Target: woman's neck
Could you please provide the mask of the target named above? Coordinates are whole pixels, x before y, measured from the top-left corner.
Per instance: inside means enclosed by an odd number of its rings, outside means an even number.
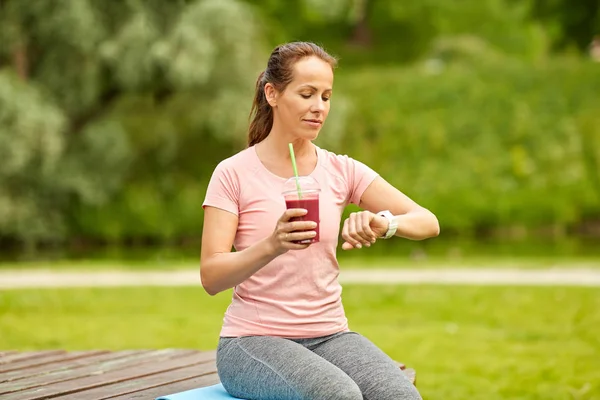
[[[289,147],[289,143],[292,143],[295,157],[297,161],[307,158],[312,159],[315,154],[315,147],[311,141],[306,139],[297,139],[287,138],[271,133],[269,136],[257,145],[266,157],[273,161],[279,161],[283,163],[287,163],[291,162],[291,157]]]
[[[271,132],[268,137],[256,145],[256,153],[263,164],[274,173],[281,176],[292,176],[293,172],[289,144],[291,142],[294,149],[294,154],[298,169],[300,175],[307,175],[311,173],[316,166],[317,160],[315,145],[309,140],[303,139],[294,139],[282,137]]]

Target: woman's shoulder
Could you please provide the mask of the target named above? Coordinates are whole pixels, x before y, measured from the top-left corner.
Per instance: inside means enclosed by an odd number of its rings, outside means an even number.
[[[345,154],[340,154],[323,148],[317,147],[320,157],[319,157],[325,167],[334,168],[336,169],[341,168],[346,168],[354,162],[353,158]]]
[[[372,176],[376,175],[376,172],[362,162],[346,154],[340,154],[324,149],[319,149],[320,153],[321,165],[331,174],[340,177],[348,182],[353,182],[358,177],[365,176]]]
[[[252,149],[253,148],[249,147],[238,152],[220,161],[214,170],[235,171],[240,171],[248,168],[248,166],[252,164]]]

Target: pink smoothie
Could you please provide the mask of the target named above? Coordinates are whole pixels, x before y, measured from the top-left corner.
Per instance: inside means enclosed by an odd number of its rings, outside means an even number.
[[[313,221],[317,223],[317,226],[314,230],[316,231],[316,235],[314,238],[305,240],[298,243],[314,243],[319,242],[319,198],[308,198],[306,199],[286,199],[286,205],[287,209],[294,208],[299,208],[307,210],[307,214],[301,217],[297,217],[292,219],[292,221]]]

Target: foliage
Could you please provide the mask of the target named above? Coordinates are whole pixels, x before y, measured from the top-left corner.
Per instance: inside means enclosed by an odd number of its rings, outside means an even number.
[[[449,1],[427,0],[416,2],[400,2],[393,0],[294,0],[287,2],[278,1],[246,0],[261,7],[263,13],[269,17],[270,24],[267,33],[272,44],[291,39],[312,40],[316,37],[329,49],[341,57],[344,63],[356,65],[379,63],[384,64],[412,61],[426,54],[432,41],[440,37],[459,35],[468,33],[480,37],[508,54],[534,59],[544,53],[549,45],[545,30],[537,21],[531,18],[529,2],[510,2],[506,0],[453,0]]]
[[[537,1],[487,0],[400,2],[389,0],[200,0],[107,2],[103,0],[1,0],[0,9],[0,238],[31,244],[80,239],[108,242],[174,242],[199,237],[202,221],[201,204],[208,179],[217,162],[244,147],[248,113],[256,77],[264,65],[270,46],[285,41],[303,39],[319,42],[341,58],[333,109],[318,144],[334,151],[347,152],[373,166],[442,217],[443,227],[465,232],[511,225],[568,227],[598,217],[599,176],[597,99],[598,79],[593,65],[549,53],[549,49],[574,39],[582,47],[582,38],[593,30],[597,6],[588,1],[572,5],[557,0],[543,4]],[[582,23],[575,33],[574,20]]]
[[[533,0],[531,8],[531,18],[539,21],[544,24],[553,44],[554,48],[575,47],[581,49],[586,49],[589,45],[593,36],[600,34],[600,3],[596,0],[581,0],[574,3],[567,0]]]
[[[202,185],[179,190],[189,182],[202,181],[202,175],[192,163],[206,142],[244,143],[238,133],[244,130],[246,101],[251,95],[261,55],[258,22],[249,6],[237,1],[206,0],[191,2],[124,2],[108,3],[96,0],[62,1],[60,8],[51,0],[28,2],[10,0],[0,3],[0,68],[0,137],[3,144],[1,152],[11,155],[1,161],[0,235],[32,243],[77,235],[83,230],[107,240],[116,237],[114,217],[131,226],[130,236],[150,233],[134,221],[142,209],[147,214],[153,198],[163,198],[170,202],[175,197],[188,204],[200,195]],[[96,211],[110,201],[122,205],[121,216],[111,213],[98,222]],[[148,221],[153,234],[164,229],[161,223]],[[191,169],[175,168],[164,172],[180,160]],[[191,221],[188,214],[180,219]]]
[[[34,239],[45,239],[61,230],[60,217],[55,206],[62,191],[52,184],[59,174],[59,165],[66,146],[64,131],[66,121],[63,114],[49,102],[45,100],[39,89],[21,82],[10,72],[2,71],[0,76],[0,231],[4,236],[27,237]]]
[[[596,93],[600,90],[600,79],[595,65],[568,59],[532,64],[511,58],[498,59],[497,53],[463,51],[466,46],[456,45],[453,50],[435,51],[427,62],[408,68],[369,68],[356,72],[339,74],[337,85],[354,100],[348,131],[342,147],[344,152],[357,155],[408,194],[437,213],[443,228],[475,233],[490,227],[524,227],[554,226],[561,230],[585,220],[599,217],[600,203],[600,117],[594,111],[600,107]]]

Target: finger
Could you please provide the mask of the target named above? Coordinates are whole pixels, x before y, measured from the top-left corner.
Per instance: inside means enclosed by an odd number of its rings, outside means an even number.
[[[296,242],[296,243],[313,239],[316,235],[316,231],[302,231],[290,232],[285,235],[285,240],[289,242]]]
[[[369,233],[370,229],[368,221],[370,212],[361,212],[356,214],[355,222],[355,229],[358,237],[357,238],[363,245],[369,247],[371,244],[371,236]],[[367,230],[365,230],[365,217],[367,221],[366,226]]]
[[[357,245],[358,248],[365,246],[370,247],[370,240],[367,236],[363,231],[361,217],[359,213],[353,213],[350,215],[349,230],[349,234],[360,246]]]
[[[347,242],[344,242],[342,245],[342,249],[345,250],[351,250],[355,248],[353,245]]]
[[[370,226],[370,225],[372,218],[371,213],[367,212],[363,212],[361,217],[362,221],[363,231],[365,232],[370,243],[375,243],[377,238],[377,236],[373,231]]]
[[[350,234],[350,217],[348,217],[344,222],[344,226],[342,229],[342,239],[348,244],[354,248],[355,247],[361,244],[355,240]],[[342,245],[342,248],[344,248],[344,245]]]
[[[293,208],[291,209],[287,209],[282,215],[279,220],[281,222],[287,222],[291,220],[292,218],[299,217],[306,215],[308,211],[306,209],[298,208]]]
[[[316,233],[315,231],[308,231],[310,232],[285,233],[281,233],[278,237],[282,247],[288,250],[300,250],[305,249],[311,245],[312,243],[311,239],[315,237]]]
[[[282,246],[288,250],[300,250],[308,248],[312,243],[296,243],[291,241],[287,241],[282,243]]]
[[[293,222],[289,222],[282,224],[281,230],[284,232],[305,231],[309,230],[313,230],[317,227],[317,223],[313,221],[291,221]]]
[[[357,234],[355,228],[355,217],[356,219],[355,213],[351,213],[347,220],[346,218],[344,229],[346,236],[343,236],[344,240],[356,248],[362,248],[362,245],[360,241],[357,237]]]

